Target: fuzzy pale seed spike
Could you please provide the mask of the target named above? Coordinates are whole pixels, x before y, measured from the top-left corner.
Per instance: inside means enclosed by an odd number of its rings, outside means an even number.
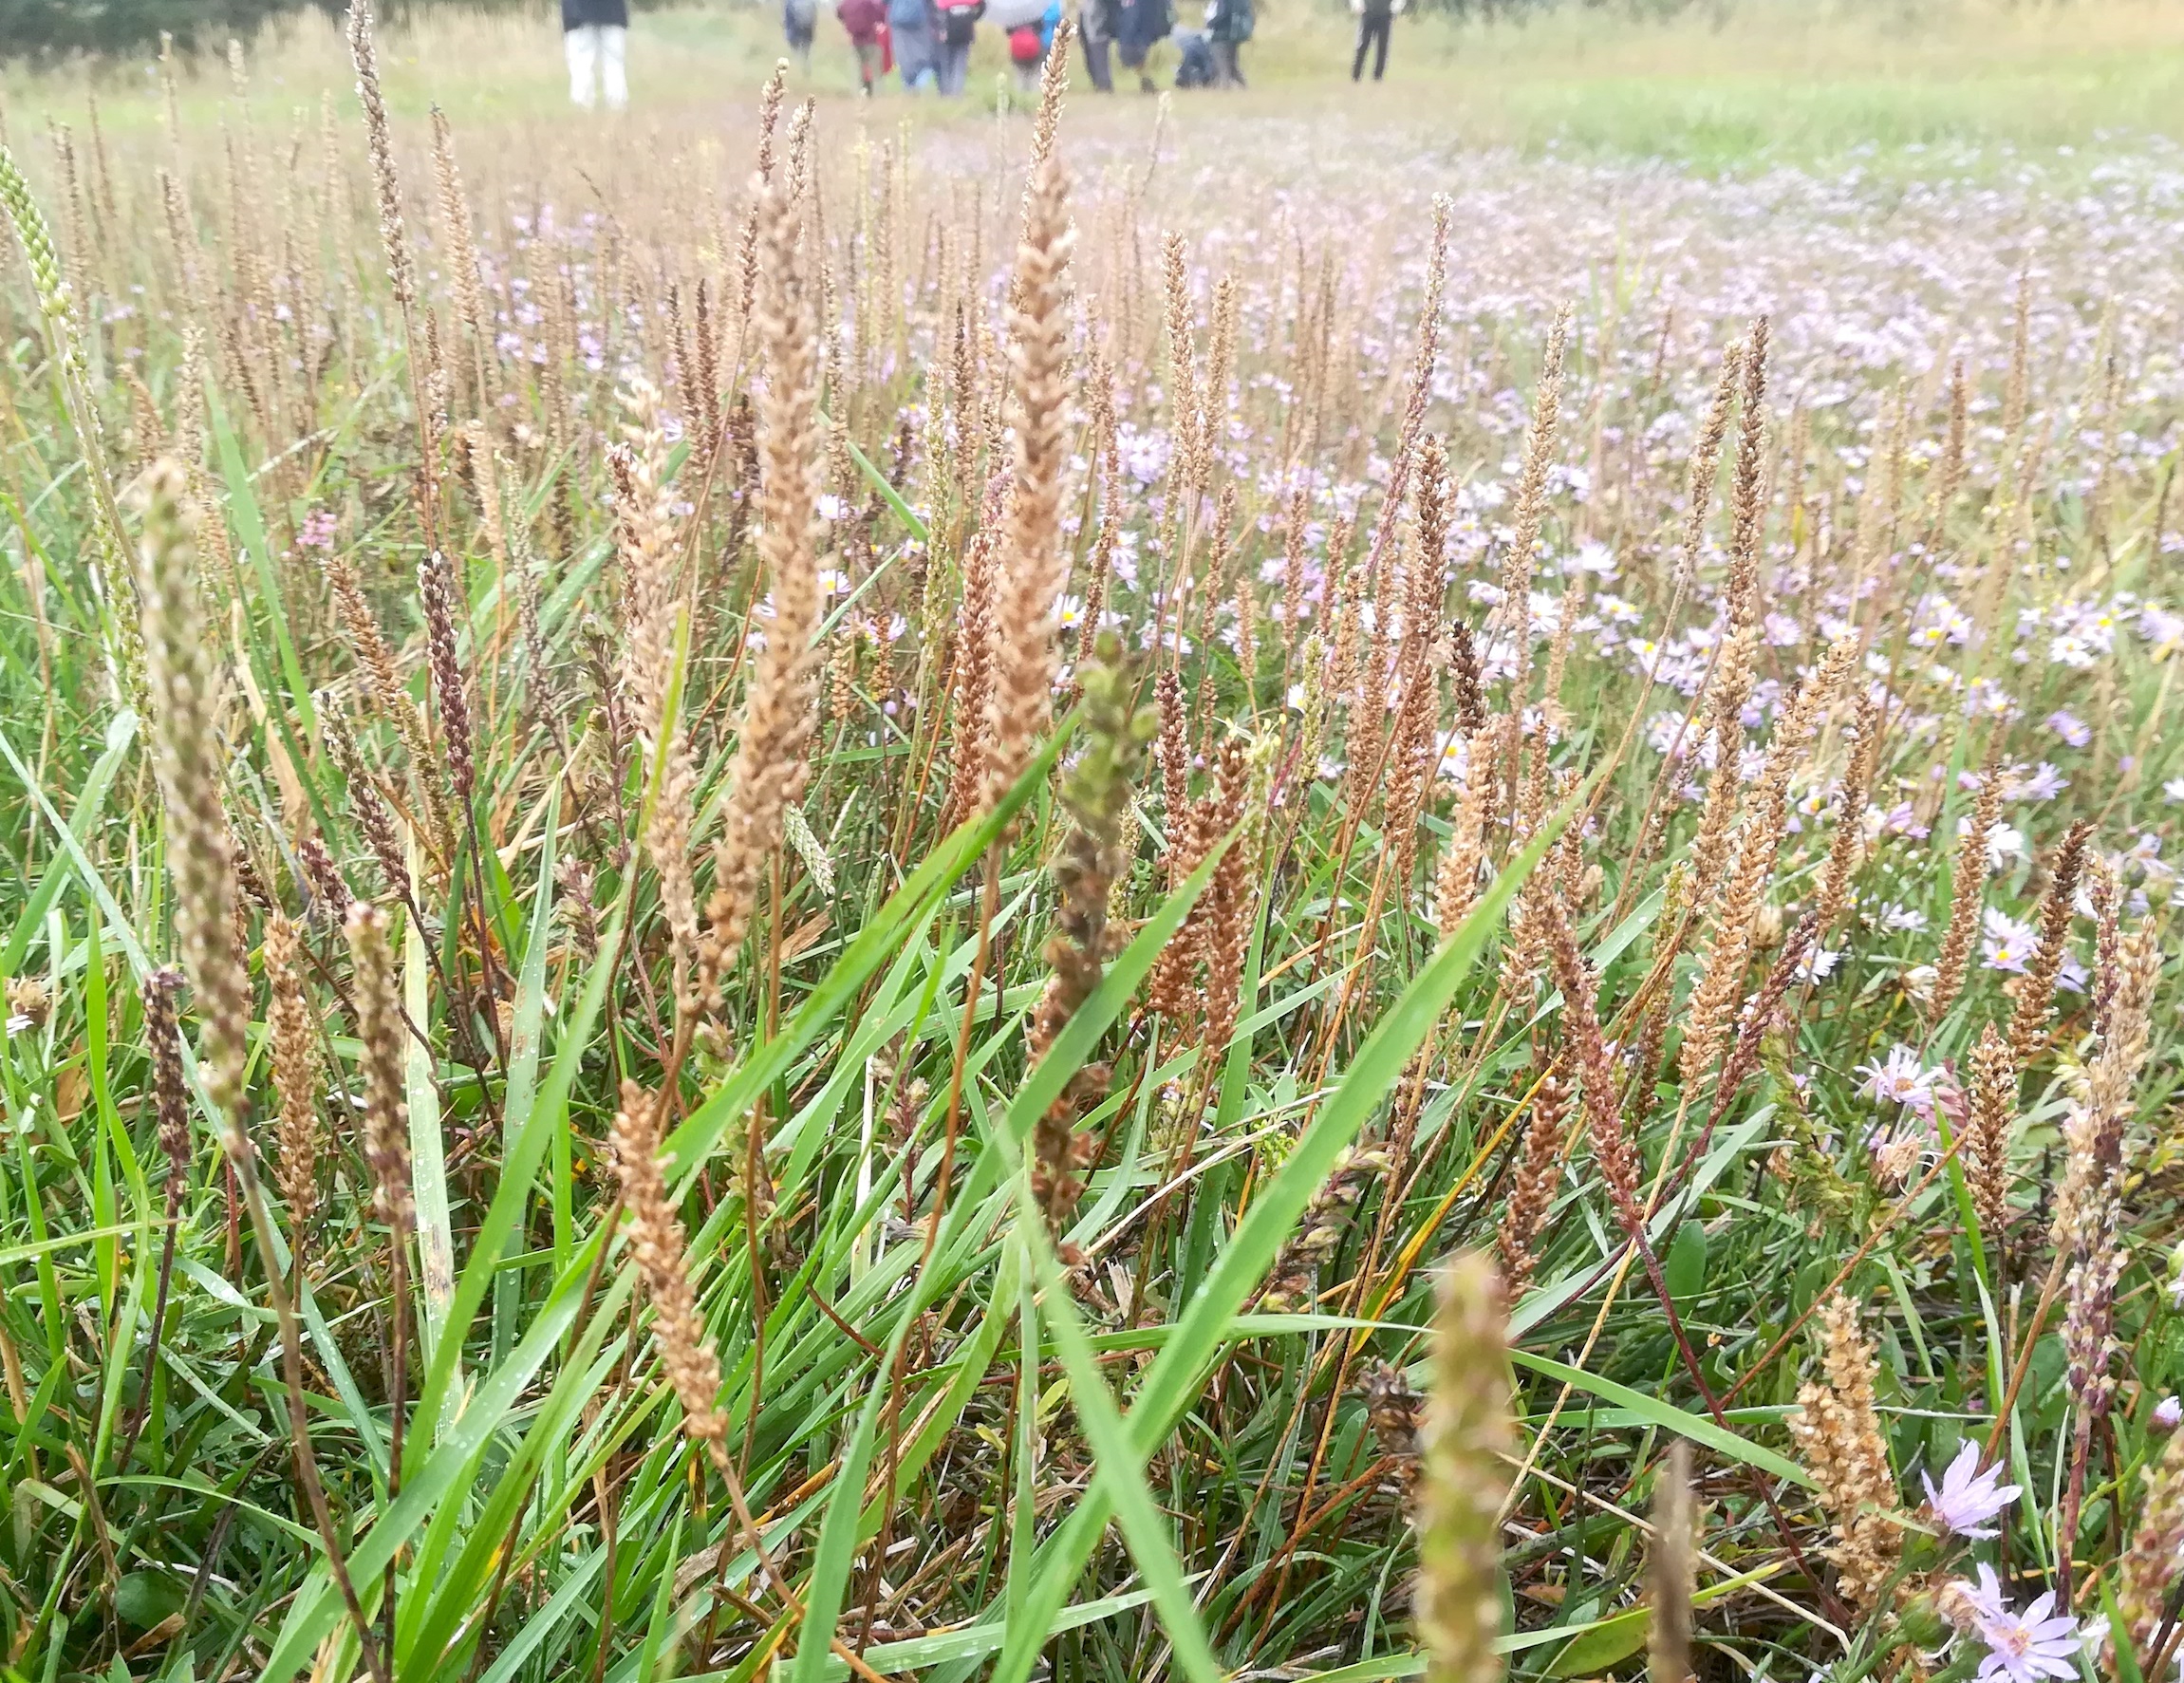
[[[1425,1411],[1419,1486],[1419,1565],[1415,1601],[1417,1625],[1426,1652],[1427,1683],[1499,1683],[1504,1665],[1495,1646],[1502,1633],[1501,1508],[1507,1493],[1507,1473],[1502,1459],[1513,1432],[1502,1285],[1484,1258],[1467,1254],[1453,1258],[1443,1272],[1433,1342],[1432,1387]]]
[[[774,609],[744,708],[716,868],[703,959],[709,996],[750,926],[763,863],[782,836],[785,810],[800,796],[810,771],[806,750],[816,720],[818,661],[813,646],[821,605],[814,536],[823,461],[816,418],[817,343],[795,193],[777,173],[754,178],[757,262],[754,322],[767,379],[758,406],[759,549]]]
[[[207,1092],[219,1114],[231,1153],[248,1150],[243,1116],[245,1037],[252,991],[232,935],[237,894],[231,832],[222,806],[223,775],[215,708],[222,679],[215,651],[199,614],[199,588],[192,531],[182,502],[184,476],[177,464],[163,459],[151,468],[144,482],[139,587],[149,684],[153,705],[154,761],[167,819],[166,859],[175,883],[175,917],[183,963],[193,987],[199,1024],[199,1057]]]
[[[998,805],[1031,760],[1036,739],[1047,729],[1058,648],[1055,606],[1067,581],[1069,558],[1060,537],[1060,506],[1069,456],[1071,258],[1074,236],[1069,216],[1067,178],[1058,156],[1050,149],[1035,165],[1014,274],[1017,305],[1010,322],[1012,494],[997,598],[994,684],[988,707],[982,811]]]
[[[416,281],[402,210],[401,188],[394,160],[390,131],[377,66],[373,14],[370,0],[352,0],[347,26],[347,40],[357,78],[357,91],[364,109],[383,248],[396,302],[406,316],[417,301]]]
[[[1698,1522],[1692,1488],[1692,1454],[1689,1441],[1677,1437],[1656,1473],[1652,1515],[1653,1537],[1649,1571],[1652,1606],[1649,1629],[1649,1683],[1685,1683],[1689,1674]]]
[[[1721,451],[1735,401],[1743,365],[1744,346],[1733,342],[1724,353],[1708,415],[1696,437],[1687,471],[1686,510],[1678,565],[1677,589],[1686,591],[1695,579],[1708,513],[1711,507]]]
[[[486,309],[469,203],[454,149],[452,130],[444,112],[436,104],[431,109],[435,181],[440,213],[441,237],[445,244],[457,311],[481,359],[478,365],[487,369],[493,365],[483,360],[483,351],[491,346],[491,320]]]
[[[1512,521],[1513,534],[1500,583],[1501,595],[1496,613],[1505,656],[1513,664],[1509,692],[1511,716],[1521,717],[1528,701],[1531,661],[1530,592],[1546,506],[1547,478],[1557,454],[1559,404],[1573,313],[1569,306],[1559,308],[1549,332],[1520,474]]]

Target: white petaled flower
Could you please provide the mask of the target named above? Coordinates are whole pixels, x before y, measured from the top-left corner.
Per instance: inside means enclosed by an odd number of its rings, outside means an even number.
[[[2022,1491],[2019,1486],[1999,1484],[2003,1469],[2001,1462],[1980,1471],[1978,1447],[1967,1441],[1947,1468],[1938,1491],[1928,1473],[1920,1473],[1930,1506],[1936,1520],[1946,1530],[1969,1538],[1992,1538],[1999,1532],[1986,1524],[2009,1506]]]
[[[2156,1428],[2165,1431],[2172,1431],[2184,1422],[2184,1402],[2173,1394],[2162,1398],[2153,1412],[2153,1420]]]

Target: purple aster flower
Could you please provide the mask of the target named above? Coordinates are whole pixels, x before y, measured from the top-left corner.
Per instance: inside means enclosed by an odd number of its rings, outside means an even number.
[[[1862,1090],[1876,1101],[1896,1103],[1926,1116],[1931,1113],[1934,1100],[1935,1072],[1922,1068],[1914,1049],[1899,1043],[1892,1049],[1885,1059],[1868,1063],[1857,1072],[1863,1078]]]
[[[2059,709],[2044,720],[2045,725],[2067,745],[2074,748],[2083,748],[2090,742],[2091,732],[2086,724],[2066,711]]]
[[[2079,1675],[2078,1656],[2082,1643],[2076,1618],[2053,1616],[2054,1595],[2045,1591],[2021,1615],[2011,1612],[2001,1600],[2001,1587],[1990,1565],[1980,1563],[1978,1585],[1959,1580],[1955,1586],[1971,1615],[1973,1632],[1987,1649],[1975,1674],[1980,1683],[2006,1677],[2012,1683],[2035,1683],[2041,1678],[2074,1679]]]
[[[2156,1407],[2153,1412],[2153,1423],[2159,1431],[2172,1431],[2184,1422],[2184,1402],[2173,1394],[2164,1397]]]
[[[1948,1531],[1969,1538],[1989,1538],[1998,1534],[1997,1529],[1985,1524],[2007,1508],[2021,1492],[2021,1487],[1998,1484],[2004,1468],[1999,1461],[1983,1471],[1978,1468],[1979,1451],[1976,1445],[1966,1441],[1947,1469],[1938,1491],[1929,1474],[1921,1474],[1930,1507],[1938,1523]]]

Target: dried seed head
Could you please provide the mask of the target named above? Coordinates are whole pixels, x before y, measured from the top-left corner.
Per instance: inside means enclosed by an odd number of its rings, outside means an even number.
[[[685,1431],[719,1462],[728,1423],[716,1403],[721,1378],[719,1359],[700,1311],[688,1273],[684,1227],[671,1204],[657,1155],[662,1140],[658,1097],[633,1082],[625,1080],[612,1134],[615,1165],[630,1222],[630,1253],[654,1308],[654,1336],[663,1365],[683,1411]]]
[[[443,552],[434,548],[419,568],[419,583],[427,631],[431,677],[443,732],[449,778],[459,801],[466,807],[475,794],[476,763],[471,719],[457,650],[457,603],[463,601],[452,567]]]
[[[1901,1550],[1901,1529],[1895,1519],[1899,1499],[1875,1402],[1874,1384],[1878,1369],[1872,1346],[1860,1334],[1856,1303],[1838,1293],[1822,1306],[1825,1379],[1804,1384],[1789,1426],[1814,1473],[1837,1540],[1827,1552],[1837,1566],[1842,1594],[1861,1610],[1871,1610],[1894,1570]]]
[[[152,1060],[152,1090],[159,1147],[169,1165],[169,1199],[177,1199],[189,1170],[191,1155],[187,1102],[176,999],[184,982],[180,971],[167,966],[148,973],[141,985],[146,1038]]]
[[[2008,1155],[2018,1106],[2018,1064],[2010,1044],[1988,1022],[1972,1053],[1969,1120],[1966,1129],[1965,1153],[1970,1190],[1981,1225],[1989,1243],[2000,1243],[2007,1225],[2010,1178]]]
[[[2184,1431],[2172,1432],[2156,1467],[2150,1474],[2139,1522],[2122,1560],[2116,1608],[2137,1654],[2149,1655],[2184,1560]]]
[[[297,965],[300,944],[296,926],[277,910],[267,917],[263,953],[271,995],[267,1019],[273,1084],[280,1113],[276,1178],[289,1212],[292,1243],[299,1245],[310,1228],[316,1204],[315,1168],[320,1146],[320,1128],[316,1101],[320,1066],[316,1025]]]
[[[992,810],[1030,762],[1036,739],[1046,728],[1057,654],[1056,604],[1067,579],[1069,557],[1060,541],[1060,504],[1070,448],[1072,383],[1070,370],[1071,259],[1074,239],[1069,215],[1067,179],[1058,155],[1052,151],[1049,105],[1042,103],[1041,121],[1050,137],[1049,148],[1034,161],[1014,279],[1016,306],[1010,322],[1012,492],[997,596],[994,684],[988,705],[982,808]],[[1059,83],[1050,77],[1049,97],[1057,107]]]
[[[1937,1022],[1953,1004],[1964,984],[1989,869],[1988,841],[2001,812],[2000,731],[1990,741],[1982,768],[1980,785],[1972,809],[1960,831],[1953,868],[1951,919],[1935,966],[1936,978],[1928,1006],[1930,1017]]]
[[[1388,1172],[1391,1163],[1386,1151],[1347,1146],[1338,1155],[1327,1178],[1307,1206],[1295,1236],[1286,1244],[1272,1266],[1270,1283],[1260,1299],[1260,1307],[1271,1314],[1310,1310],[1316,1300],[1313,1288],[1318,1267],[1335,1253],[1350,1224],[1350,1215],[1374,1179]]]
[[[359,901],[349,907],[345,926],[353,963],[352,988],[364,1086],[364,1150],[375,1183],[375,1209],[399,1247],[415,1223],[401,1022],[386,913]]]
[[[2081,820],[2071,826],[2057,852],[2044,902],[2035,950],[2025,970],[2009,1027],[2009,1039],[2018,1068],[2023,1068],[2042,1049],[2059,971],[2066,951],[2078,888],[2082,876],[2094,826],[2092,820]]]
[[[1521,1296],[1537,1266],[1536,1243],[1553,1200],[1560,1170],[1560,1150],[1572,1096],[1569,1086],[1557,1075],[1546,1074],[1539,1081],[1531,1096],[1529,1121],[1497,1240],[1505,1288],[1513,1300]]]

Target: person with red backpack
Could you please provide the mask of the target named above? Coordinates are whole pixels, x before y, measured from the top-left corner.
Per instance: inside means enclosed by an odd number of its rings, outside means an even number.
[[[936,0],[939,18],[937,49],[938,89],[943,96],[961,95],[965,87],[969,62],[977,24],[986,9],[985,0]]]
[[[887,28],[886,0],[838,0],[836,15],[849,36],[856,54],[863,94],[872,95],[878,78],[886,70],[884,39]]]

